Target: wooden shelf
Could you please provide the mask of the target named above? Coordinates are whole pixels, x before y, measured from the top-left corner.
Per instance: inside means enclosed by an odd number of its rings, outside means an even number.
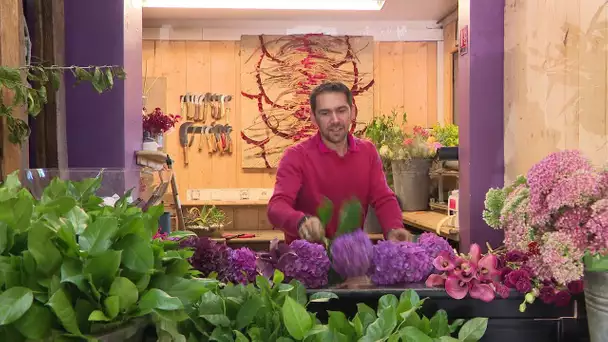
[[[439,232],[437,231],[437,227],[448,215],[432,211],[418,211],[416,212],[403,212],[402,216],[405,224],[422,230],[436,233],[441,236],[454,241],[459,241],[459,231],[457,228],[445,225],[445,224],[440,227]]]
[[[264,206],[268,204],[268,200],[240,200],[236,201],[206,200],[199,201],[191,201],[181,202],[182,206]]]
[[[222,242],[226,241],[228,245],[229,244],[234,243],[242,244],[249,243],[260,243],[269,242],[276,238],[280,240],[280,241],[284,241],[284,235],[282,231],[278,230],[271,230],[267,231],[259,231],[255,232],[239,231],[235,231],[223,232],[226,234],[255,234],[255,237],[251,238],[237,238],[231,239],[227,241],[223,238],[216,238],[212,240]],[[368,234],[371,240],[376,241],[384,239],[383,234],[369,233]]]

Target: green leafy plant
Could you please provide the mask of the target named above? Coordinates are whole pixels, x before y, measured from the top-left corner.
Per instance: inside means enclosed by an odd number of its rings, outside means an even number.
[[[385,295],[379,299],[377,311],[364,304],[357,304],[358,312],[351,320],[343,312],[329,311],[328,323],[321,322],[314,313],[308,310],[309,303],[322,303],[339,298],[336,294],[329,292],[317,292],[308,296],[303,285],[296,281],[283,283],[284,277],[281,272],[275,271],[272,282],[261,276],[257,278],[256,285],[219,285],[214,289],[204,293],[201,299],[190,312],[190,319],[180,324],[180,330],[187,341],[253,341],[257,342],[300,341],[314,342],[331,341],[430,341],[454,341],[469,342],[478,341],[485,333],[487,326],[487,318],[475,318],[467,322],[463,320],[456,320],[450,324],[446,312],[440,309],[431,319],[417,313],[424,302],[414,290],[408,290],[402,293],[399,299],[393,295]]]
[[[207,207],[209,206],[205,206],[201,209],[195,207],[188,210],[185,219],[185,226],[211,227],[215,227],[225,225],[227,222],[227,218],[225,212],[215,206]]]
[[[184,305],[197,300],[206,289],[208,281],[197,279],[188,261],[193,251],[179,248],[177,241],[152,240],[158,228],[158,220],[164,211],[163,206],[151,207],[146,213],[128,203],[129,193],[116,202],[114,206],[104,206],[101,198],[95,195],[101,184],[101,177],[75,182],[54,179],[44,190],[40,199],[35,199],[26,188],[22,188],[16,174],[11,174],[0,188],[0,341],[40,340],[51,341],[70,339],[77,340],[95,340],[94,336],[102,334],[139,319],[153,318],[158,324],[159,333],[163,334],[185,316]],[[189,234],[180,232],[173,235],[176,240]]]
[[[95,90],[100,93],[113,88],[114,78],[123,79],[127,76],[123,69],[117,66],[93,66],[83,67],[75,66],[63,67],[57,66],[29,65],[18,68],[13,68],[5,66],[0,66],[0,115],[6,119],[9,132],[9,142],[16,144],[20,144],[27,139],[30,133],[30,129],[26,121],[12,115],[14,108],[25,106],[29,115],[36,117],[48,101],[48,91],[58,89],[64,72],[69,71],[74,75],[77,84],[84,80],[90,82]],[[3,97],[2,89],[9,89],[13,94],[13,98],[9,101]]]
[[[438,142],[443,146],[448,147],[454,147],[459,145],[459,129],[457,125],[452,124],[440,125],[438,122],[433,128],[431,134],[436,140]]]

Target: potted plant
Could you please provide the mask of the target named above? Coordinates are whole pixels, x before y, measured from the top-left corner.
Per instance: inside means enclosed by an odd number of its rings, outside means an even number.
[[[451,147],[458,148],[459,142],[459,129],[457,125],[451,124],[440,125],[438,122],[433,128],[431,132],[431,141],[437,141],[442,147],[447,148]],[[453,161],[444,161],[443,166],[448,169],[459,170],[459,164],[457,160]]]
[[[167,114],[163,113],[160,108],[156,108],[150,113],[145,114],[145,107],[142,113],[142,120],[144,135],[148,135],[155,140],[157,144],[161,147],[163,146],[163,138],[164,134],[172,130],[175,126],[181,119],[180,115]]]
[[[221,237],[225,226],[227,223],[227,218],[225,212],[215,206],[203,206],[202,210],[196,207],[194,207],[188,210],[185,216],[185,225],[187,229],[195,232],[198,236],[215,237]]]
[[[206,284],[197,279],[188,262],[191,251],[178,249],[177,241],[152,240],[158,228],[158,219],[163,212],[162,206],[151,207],[146,213],[127,203],[128,193],[112,206],[103,205],[103,199],[95,195],[101,184],[101,176],[77,182],[54,179],[45,189],[40,199],[36,199],[27,189],[23,188],[14,172],[0,187],[0,341],[20,341],[24,340],[51,341],[68,338],[108,341],[124,340],[131,341],[141,340],[142,331],[152,320],[158,322],[157,329],[161,335],[184,316],[184,303],[188,304],[206,290]],[[180,231],[174,239],[186,235]]]

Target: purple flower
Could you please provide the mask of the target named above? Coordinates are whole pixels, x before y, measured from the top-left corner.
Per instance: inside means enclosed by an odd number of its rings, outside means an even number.
[[[569,304],[571,300],[571,296],[569,292],[567,291],[560,291],[555,295],[554,300],[554,302],[556,306],[561,307],[567,306]]]
[[[524,262],[528,260],[528,259],[527,255],[520,251],[510,251],[506,253],[506,261],[509,262]]]
[[[370,268],[373,255],[373,245],[366,232],[360,229],[352,233],[344,234],[338,237],[332,242],[331,247],[332,267],[337,273],[345,279],[355,277],[365,276],[368,272]]]
[[[555,289],[551,286],[544,286],[540,289],[539,293],[539,297],[543,303],[547,304],[551,304],[554,302],[555,298]]]
[[[328,282],[328,274],[330,267],[330,261],[324,246],[315,243],[311,243],[304,240],[295,240],[289,246],[293,252],[283,256],[277,266],[284,274],[289,279],[295,279],[301,282],[307,288],[318,288],[326,286]]]
[[[226,275],[226,280],[236,284],[237,283],[246,284],[252,282],[254,282],[257,275],[256,261],[257,257],[255,252],[248,248],[244,247],[235,250],[231,250],[229,257],[229,266]]]
[[[425,249],[415,243],[405,242],[381,241],[374,246],[373,265],[372,274],[371,278],[374,283],[380,285],[390,285],[406,283],[419,282],[429,276],[433,269],[432,259]]]
[[[216,242],[203,236],[202,238],[186,239],[181,247],[194,247],[194,253],[190,260],[191,265],[202,274],[203,277],[207,277],[213,272],[217,272],[219,280],[223,280],[224,275],[228,267],[229,261],[230,249],[224,244]]]
[[[451,255],[449,256],[454,256],[455,254],[454,250],[447,240],[441,237],[436,234],[427,232],[420,235],[418,239],[418,244],[425,249],[432,259],[436,258],[441,251],[446,251]]]
[[[506,276],[504,281],[505,285],[511,288],[521,289],[526,289],[526,282],[530,287],[530,274],[524,270],[516,270],[509,272]],[[519,292],[524,292],[523,290]]]

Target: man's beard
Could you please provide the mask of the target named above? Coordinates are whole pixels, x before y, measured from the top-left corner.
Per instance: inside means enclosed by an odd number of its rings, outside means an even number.
[[[339,126],[335,126],[337,127],[327,128],[326,132],[321,131],[321,133],[324,139],[334,144],[338,144],[344,142],[345,139],[346,141],[348,131],[345,127]],[[342,129],[338,132],[340,133],[330,131],[331,129],[335,129],[337,128],[341,128]]]

